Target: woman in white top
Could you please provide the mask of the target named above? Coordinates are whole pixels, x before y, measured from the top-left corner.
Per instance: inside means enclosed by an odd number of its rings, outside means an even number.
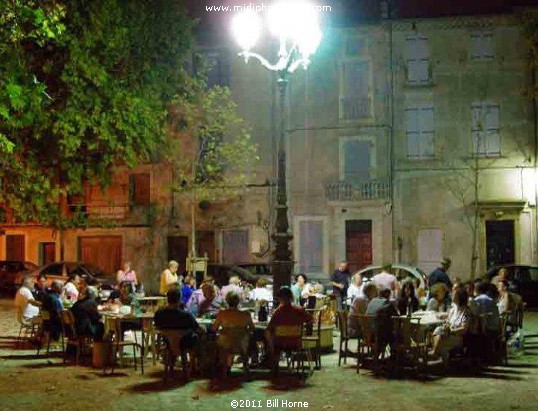
[[[311,285],[307,282],[307,278],[305,274],[298,274],[296,277],[296,282],[291,288],[294,298],[294,304],[298,305],[302,305],[301,303],[311,295]]]
[[[268,302],[273,300],[273,296],[271,291],[267,288],[268,282],[265,278],[261,278],[256,282],[256,287],[250,293],[248,298],[252,301],[259,301],[263,300]]]
[[[69,301],[74,304],[78,300],[79,292],[78,288],[80,280],[78,274],[71,273],[68,275],[68,279],[64,286],[62,296],[62,300]]]
[[[467,304],[468,300],[468,295],[465,289],[457,289],[453,295],[453,304],[448,314],[448,317],[444,325],[436,328],[434,334],[433,354],[442,356],[445,363],[449,353],[452,349],[463,345],[463,336],[469,331],[471,323],[471,314]]]
[[[362,282],[362,276],[358,272],[353,275],[351,279],[351,283],[347,291],[347,303],[350,307],[352,304],[354,299],[358,297],[363,297],[363,289],[364,285]]]

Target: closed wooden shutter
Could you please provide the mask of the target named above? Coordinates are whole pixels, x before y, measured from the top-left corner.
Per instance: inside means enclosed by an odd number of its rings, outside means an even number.
[[[25,259],[25,235],[6,235],[6,260],[22,261],[26,260]]]

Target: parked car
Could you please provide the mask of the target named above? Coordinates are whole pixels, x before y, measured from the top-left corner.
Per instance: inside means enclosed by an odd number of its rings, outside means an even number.
[[[211,276],[215,279],[215,284],[221,287],[228,284],[230,276],[236,275],[239,276],[241,280],[246,281],[254,286],[258,278],[248,270],[240,267],[236,265],[220,264],[209,263],[207,269],[207,275]]]
[[[0,260],[0,291],[2,294],[6,294],[10,295],[17,290],[16,279],[19,274],[24,274],[36,269],[37,265],[31,262],[26,261]]]
[[[403,280],[406,278],[416,278],[420,280],[420,284],[422,288],[427,288],[428,281],[427,276],[420,268],[414,266],[402,264],[391,264],[391,273],[395,275],[399,281]],[[378,265],[372,265],[359,270],[359,272],[363,279],[369,280],[375,275],[382,271],[382,266]]]
[[[69,274],[75,273],[82,277],[86,278],[89,284],[96,285],[103,290],[112,290],[116,284],[116,280],[113,276],[109,276],[97,267],[91,264],[82,262],[63,261],[50,263],[35,269],[26,274],[36,277],[42,273],[47,276],[47,283],[50,284],[54,280],[59,280],[63,282],[67,280]],[[22,284],[23,273],[16,276],[16,283],[18,287]]]
[[[502,266],[507,269],[511,285],[510,290],[513,292],[519,293],[528,307],[538,308],[538,266],[512,264],[508,265]],[[495,276],[496,276],[501,266],[495,266],[489,269],[485,276],[490,280]]]

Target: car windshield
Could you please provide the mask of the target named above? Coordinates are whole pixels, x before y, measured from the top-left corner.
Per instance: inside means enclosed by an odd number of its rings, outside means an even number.
[[[50,275],[61,276],[62,272],[63,264],[59,263],[53,263],[46,267],[42,270],[42,273],[46,275]]]

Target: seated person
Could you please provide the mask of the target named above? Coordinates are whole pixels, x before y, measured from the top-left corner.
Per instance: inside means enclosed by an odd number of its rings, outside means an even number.
[[[373,299],[378,296],[378,291],[377,287],[373,282],[369,282],[363,286],[363,293],[362,297],[358,297],[354,299],[352,304],[350,310],[348,318],[348,332],[350,337],[361,337],[361,328],[358,316],[361,315],[365,315],[369,302]]]
[[[347,305],[350,306],[352,305],[354,299],[358,297],[363,297],[363,289],[364,285],[362,281],[362,276],[357,271],[351,278],[351,283],[348,288],[347,293]]]
[[[301,348],[303,342],[292,336],[274,335],[278,327],[283,326],[301,326],[305,323],[311,324],[313,320],[311,315],[305,311],[302,307],[291,305],[294,297],[291,289],[287,287],[283,287],[278,292],[277,297],[279,304],[272,317],[264,333],[268,357],[272,364],[276,366],[280,357],[280,350]]]
[[[296,282],[292,285],[291,290],[293,294],[294,298],[294,304],[303,306],[306,301],[311,293],[311,286],[305,274],[298,274],[296,277]]]
[[[248,311],[241,311],[237,308],[240,302],[240,297],[234,291],[229,291],[226,295],[227,309],[223,309],[218,312],[215,322],[212,327],[214,332],[218,332],[217,343],[220,352],[219,357],[223,364],[222,370],[226,372],[233,363],[233,355],[229,353],[232,350],[239,350],[247,353],[250,340],[250,336],[253,332],[255,327],[250,314]]]
[[[202,285],[202,290],[203,298],[198,307],[198,317],[202,316],[207,315],[212,318],[215,318],[219,311],[222,305],[223,300],[220,295],[216,294],[214,286],[207,283]]]
[[[486,334],[490,334],[497,336],[499,332],[500,323],[499,310],[494,300],[487,295],[490,285],[488,282],[483,281],[476,284],[474,301],[476,305],[476,312],[485,322],[482,329]]]
[[[240,298],[242,301],[244,292],[240,285],[241,284],[241,280],[239,276],[234,275],[229,278],[229,284],[221,288],[220,296],[224,299],[225,299],[227,294],[232,291],[236,293]]]
[[[78,335],[90,336],[96,341],[102,340],[104,333],[104,325],[101,321],[101,316],[98,310],[96,299],[97,297],[97,291],[93,286],[88,286],[85,291],[81,294],[79,299],[70,309],[74,316],[75,320],[75,327]]]
[[[194,349],[198,341],[198,334],[203,332],[193,315],[182,308],[180,300],[181,294],[179,288],[170,288],[167,292],[167,306],[158,310],[155,314],[154,321],[156,327],[160,330],[183,330],[179,349],[185,349],[189,351],[190,359],[190,365],[191,371],[194,369],[196,361],[196,353]],[[173,349],[173,352],[179,352]],[[169,343],[174,344],[170,340]]]
[[[469,331],[470,325],[471,314],[467,305],[468,297],[467,292],[462,287],[453,294],[453,304],[449,312],[445,324],[436,328],[434,332],[434,341],[432,354],[435,356],[441,356],[446,364],[451,349],[463,346],[463,336]]]
[[[62,281],[54,280],[51,285],[51,288],[45,297],[43,301],[42,309],[50,314],[50,319],[43,322],[44,328],[49,332],[51,339],[57,341],[62,333],[61,312],[63,309],[63,305],[60,297],[63,287]]]
[[[421,286],[421,282],[420,279],[415,277],[412,280],[414,287],[415,293],[415,297],[418,299],[420,308],[421,307],[425,307],[427,304],[427,291]]]
[[[32,292],[36,301],[43,302],[49,290],[48,289],[46,285],[47,278],[45,274],[41,272],[38,276],[34,285],[34,288]]]
[[[426,311],[447,312],[450,306],[447,302],[448,287],[443,283],[437,283],[431,288],[430,293],[431,295],[426,307]]]
[[[368,305],[366,311],[366,315],[371,315],[375,317],[372,326],[374,335],[380,346],[382,348],[393,343],[394,338],[392,320],[392,316],[398,316],[398,312],[390,300],[392,295],[392,290],[388,288],[384,288],[379,291],[379,295],[371,300]]]
[[[218,289],[214,284],[214,280],[212,276],[207,276],[203,281],[199,288],[193,291],[186,305],[187,310],[193,314],[193,315],[197,316],[198,312],[198,308],[200,304],[204,298],[202,289],[204,284],[208,284],[214,287],[215,291],[215,294],[219,294]]]
[[[78,287],[80,283],[80,278],[78,274],[74,273],[69,273],[67,282],[65,283],[61,297],[63,301],[67,301],[71,304],[74,304],[78,300],[79,296],[79,292]]]
[[[186,305],[188,302],[191,296],[196,289],[196,278],[190,275],[187,275],[184,280],[184,283],[181,289],[181,302]]]
[[[517,311],[520,310],[523,305],[521,297],[517,294],[513,293],[509,291],[509,285],[508,281],[502,279],[498,281],[498,287],[499,297],[497,301],[497,305],[500,315],[507,315],[507,324],[510,332],[514,331],[518,327],[517,320]]]
[[[26,276],[23,280],[22,285],[17,292],[15,298],[14,303],[17,308],[17,313],[19,321],[25,321],[36,325],[41,323],[41,319],[39,315],[39,308],[42,304],[34,298],[32,291],[34,283],[34,280],[32,276]]]
[[[250,292],[249,299],[253,301],[266,301],[268,302],[273,300],[273,296],[271,291],[267,288],[268,280],[264,278],[260,278],[256,283],[256,287]]]
[[[400,315],[409,315],[418,310],[419,308],[419,300],[416,298],[413,283],[410,281],[405,281],[400,289],[400,293],[397,300],[397,305]]]

